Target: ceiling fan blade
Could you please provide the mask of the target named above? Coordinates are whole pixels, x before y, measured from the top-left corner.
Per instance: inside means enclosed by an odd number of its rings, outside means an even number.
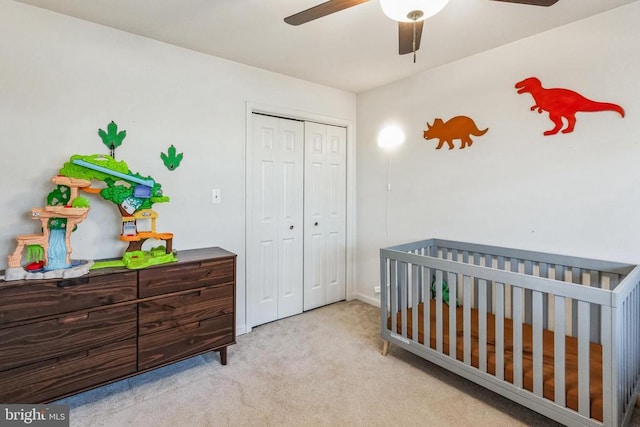
[[[325,16],[360,4],[369,1],[367,0],[330,0],[308,9],[285,18],[284,21],[291,25],[300,25]]]
[[[554,5],[559,0],[495,0],[493,1],[498,1],[515,3],[527,5],[545,6],[546,7]]]
[[[399,22],[398,24],[399,34],[399,54],[402,55],[414,52],[413,43],[413,22]],[[415,51],[417,51],[420,47],[421,36],[423,28],[424,21],[417,21],[416,24],[416,42]]]

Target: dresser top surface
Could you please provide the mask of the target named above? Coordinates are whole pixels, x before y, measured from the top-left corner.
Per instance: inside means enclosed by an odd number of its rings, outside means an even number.
[[[236,257],[236,254],[219,247],[209,247],[205,248],[189,249],[177,251],[176,255],[178,262],[161,264],[145,268],[144,270],[159,268],[165,266],[220,258],[221,259],[225,258]],[[132,269],[128,269],[121,267],[110,267],[91,270],[88,274],[80,277],[96,277],[108,274],[131,272],[139,271]],[[54,278],[52,279],[20,280],[4,281],[0,279],[0,289],[42,282],[47,282],[65,280],[61,278]],[[0,275],[4,274],[4,271],[0,271]]]

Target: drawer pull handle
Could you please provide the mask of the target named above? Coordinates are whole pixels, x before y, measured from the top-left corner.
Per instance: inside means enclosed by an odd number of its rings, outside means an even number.
[[[74,315],[58,319],[58,323],[61,324],[65,324],[72,323],[78,321],[85,320],[89,318],[89,313],[82,313],[84,314]]]
[[[84,277],[86,278],[78,278],[63,280],[57,283],[57,287],[62,288],[80,285],[89,283],[89,278]]]

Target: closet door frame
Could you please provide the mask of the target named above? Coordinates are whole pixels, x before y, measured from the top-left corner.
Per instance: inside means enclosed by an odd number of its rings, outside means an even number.
[[[355,252],[354,247],[356,239],[356,210],[356,179],[355,160],[356,156],[355,143],[355,126],[351,121],[338,118],[256,103],[247,102],[246,107],[245,158],[245,249],[244,275],[245,279],[244,300],[237,301],[238,304],[243,304],[245,308],[245,324],[247,333],[252,330],[252,323],[250,301],[251,296],[248,284],[248,264],[252,256],[248,239],[252,232],[251,228],[250,213],[252,208],[250,196],[252,191],[250,179],[252,161],[251,142],[253,125],[252,114],[256,113],[270,115],[281,118],[315,122],[330,125],[345,127],[347,136],[346,171],[346,259],[345,271],[346,275],[346,300],[352,300],[353,286],[356,280],[355,261]]]

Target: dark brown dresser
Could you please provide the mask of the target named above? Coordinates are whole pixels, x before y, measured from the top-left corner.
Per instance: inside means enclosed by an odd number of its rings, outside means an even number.
[[[179,251],[178,262],[151,267],[142,270],[100,269],[78,278],[0,282],[0,403],[45,403],[206,352],[218,351],[223,365],[227,362],[227,346],[235,343],[236,255],[219,247]]]

